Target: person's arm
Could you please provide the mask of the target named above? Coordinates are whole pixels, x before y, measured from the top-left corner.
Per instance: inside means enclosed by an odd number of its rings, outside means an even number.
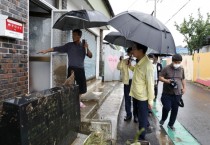
[[[89,58],[92,58],[92,52],[88,49],[88,45],[86,41],[84,46],[86,54]]]
[[[146,79],[147,83],[146,82],[147,88],[148,100],[149,108],[152,109],[153,101],[154,97],[155,99],[154,92],[154,70],[152,65],[151,69],[149,66],[147,69]]]
[[[164,83],[169,84],[170,84],[170,79],[166,79],[162,76],[159,76],[159,80]]]
[[[182,81],[182,86],[183,86],[182,90],[182,94],[184,94],[186,91],[186,82],[184,78]]]
[[[87,47],[87,56],[90,58],[92,58],[92,53]]]
[[[170,79],[167,79],[165,78],[166,74],[166,68],[165,68],[160,72],[159,76],[159,80],[164,83],[169,84],[170,84]]]
[[[169,84],[170,84],[171,80],[170,82],[170,79],[166,79],[162,76],[159,76],[159,80],[164,83]]]
[[[186,91],[186,86],[185,75],[183,67],[182,69],[183,73],[182,78],[182,88],[183,86],[182,90],[182,94],[184,94]]]
[[[51,52],[56,52],[67,53],[68,47],[68,43],[66,44],[65,45],[52,48],[47,48],[49,49],[39,51],[38,53],[42,53],[45,54]]]
[[[122,70],[123,66],[123,60],[120,60],[117,65],[117,69],[120,70]]]
[[[39,51],[38,53],[41,53],[46,54],[47,53],[55,51],[54,50],[54,48],[47,48],[49,49]]]

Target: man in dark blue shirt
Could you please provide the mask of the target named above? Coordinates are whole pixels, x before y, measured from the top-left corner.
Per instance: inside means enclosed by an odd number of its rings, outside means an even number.
[[[73,42],[66,43],[65,45],[52,48],[49,48],[45,50],[40,51],[39,53],[41,53],[45,54],[49,52],[54,52],[67,53],[68,55],[68,65],[69,63],[68,70],[68,74],[67,78],[71,75],[71,71],[74,71],[76,83],[79,85],[79,90],[80,96],[85,93],[87,92],[86,78],[85,75],[84,64],[84,60],[86,55],[90,58],[92,58],[92,52],[88,49],[88,45],[87,42],[81,42],[82,31],[78,29],[74,29],[72,34],[73,40]],[[85,105],[81,102],[80,101],[80,106],[83,107],[85,107]]]

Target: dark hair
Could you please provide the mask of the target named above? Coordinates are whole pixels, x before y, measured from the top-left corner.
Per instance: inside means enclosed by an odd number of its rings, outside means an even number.
[[[150,58],[154,58],[154,55],[152,54],[148,54],[149,59]]]
[[[130,53],[132,51],[132,47],[130,47],[125,51],[128,53]]]
[[[77,33],[81,38],[82,35],[82,31],[79,29],[75,29],[74,28],[73,33]]]
[[[158,54],[154,54],[154,57],[158,59]]]
[[[144,45],[134,42],[135,46],[136,44],[137,50],[142,50],[144,54],[146,54],[148,47]]]
[[[180,54],[176,54],[172,56],[172,61],[182,61],[182,56]]]

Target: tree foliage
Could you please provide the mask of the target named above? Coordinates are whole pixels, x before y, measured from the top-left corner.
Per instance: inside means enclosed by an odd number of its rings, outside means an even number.
[[[179,25],[175,22],[176,29],[184,36],[184,42],[188,43],[186,44],[189,49],[191,55],[193,51],[202,48],[206,43],[206,39],[210,34],[210,14],[208,13],[207,12],[207,17],[205,21],[204,19],[200,12],[200,9],[198,9],[198,19],[195,19],[192,15],[192,14],[189,16],[189,20],[184,19],[184,21]]]

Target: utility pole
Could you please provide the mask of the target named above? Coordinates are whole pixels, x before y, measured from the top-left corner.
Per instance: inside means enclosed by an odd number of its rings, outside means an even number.
[[[154,11],[152,12],[155,12],[151,14],[154,14],[154,17],[158,16],[157,15],[157,3],[160,1],[160,3],[164,0],[147,0],[147,2],[150,1],[154,1]]]
[[[154,17],[156,17],[156,10],[157,0],[154,0]]]

